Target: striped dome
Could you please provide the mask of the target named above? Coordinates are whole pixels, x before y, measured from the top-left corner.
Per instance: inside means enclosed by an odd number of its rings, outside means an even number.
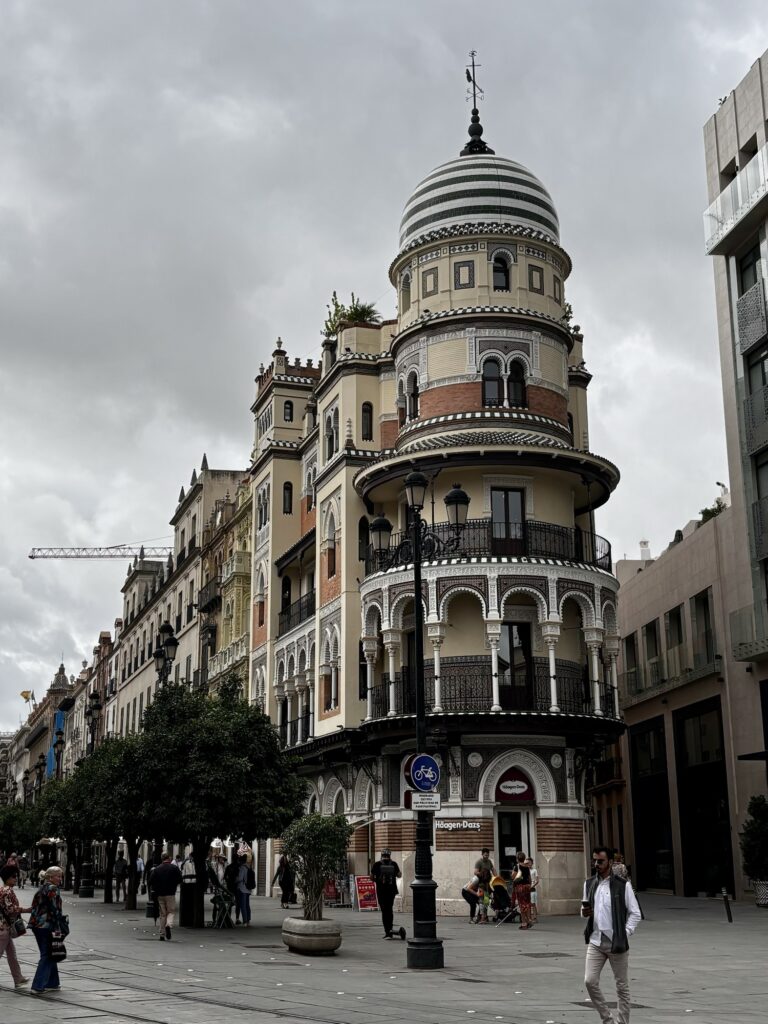
[[[528,170],[516,162],[484,152],[465,155],[440,166],[419,184],[406,205],[400,227],[400,250],[404,249],[417,238],[427,233],[465,223],[499,223],[519,225],[547,234],[559,244],[559,222],[552,199],[540,181]]]

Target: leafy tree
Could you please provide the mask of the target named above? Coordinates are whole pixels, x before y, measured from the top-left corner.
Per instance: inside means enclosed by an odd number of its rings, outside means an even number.
[[[296,875],[297,885],[302,894],[304,915],[304,920],[321,920],[323,907],[323,889],[326,881],[335,875],[339,864],[345,854],[351,834],[354,830],[343,815],[324,816],[316,813],[303,816],[295,821],[282,833],[282,851],[292,865]]]
[[[754,795],[748,803],[748,816],[745,822],[740,838],[740,843],[745,874],[753,881],[768,881],[768,801],[764,795]]]
[[[327,306],[328,313],[324,322],[323,335],[327,338],[336,338],[345,323],[377,323],[381,322],[381,316],[374,303],[365,303],[358,299],[352,291],[350,303],[346,305],[340,302],[335,289],[332,294],[331,301]]]
[[[727,507],[722,498],[717,498],[713,505],[708,507],[703,508],[700,512],[701,517],[699,525],[701,525],[720,515]]]
[[[0,848],[8,852],[15,851],[19,853],[30,850],[41,836],[42,830],[41,812],[39,803],[24,808],[19,802],[0,807]]]
[[[144,715],[144,730],[137,743],[143,778],[143,821],[156,823],[150,833],[183,838],[192,843],[197,882],[195,894],[195,925],[204,924],[204,895],[207,887],[206,858],[213,839],[229,835],[251,839],[278,835],[294,817],[301,814],[305,785],[296,772],[300,760],[280,749],[277,734],[269,719],[240,696],[241,682],[233,672],[224,679],[216,697],[170,685],[159,691]]]

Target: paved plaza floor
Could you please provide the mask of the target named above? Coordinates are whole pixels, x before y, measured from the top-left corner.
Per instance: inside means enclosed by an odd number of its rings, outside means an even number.
[[[71,927],[68,959],[61,967],[62,991],[38,997],[12,987],[6,962],[0,962],[0,1023],[5,1024],[48,1024],[52,1021],[92,1024],[394,1024],[405,1021],[417,1024],[562,1024],[590,1024],[599,1020],[583,990],[583,925],[577,917],[544,918],[529,933],[512,926],[470,926],[465,918],[440,918],[437,926],[445,944],[445,970],[425,973],[405,969],[405,942],[383,940],[379,916],[335,909],[326,913],[343,924],[343,946],[334,957],[310,958],[289,953],[280,941],[280,925],[286,914],[276,900],[254,899],[252,927],[225,931],[175,929],[172,943],[159,942],[143,915],[143,907],[134,912],[65,896]],[[683,899],[646,894],[641,897],[646,917],[632,943],[630,970],[633,1024],[686,1021],[698,1024],[763,1024],[768,1017],[768,912],[747,904],[734,905],[734,924],[728,925],[721,902]],[[33,937],[16,942],[24,972],[31,978],[36,960]],[[606,967],[604,990],[613,998],[612,976]],[[397,915],[395,925],[411,926],[407,915]]]

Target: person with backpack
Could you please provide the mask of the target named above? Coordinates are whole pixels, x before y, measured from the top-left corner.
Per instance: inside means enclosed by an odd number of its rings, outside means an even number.
[[[237,878],[237,899],[239,911],[243,926],[249,927],[251,919],[250,898],[252,893],[256,886],[255,875],[252,867],[248,865],[246,856],[242,855],[238,859],[239,866]]]
[[[394,939],[393,926],[393,905],[398,892],[397,887],[397,879],[401,878],[402,874],[398,864],[391,859],[391,852],[388,848],[381,851],[381,859],[374,863],[371,874],[376,886],[377,898],[382,916],[382,922],[385,933],[383,937],[387,939]],[[401,938],[405,938],[405,928],[400,928],[398,933]]]

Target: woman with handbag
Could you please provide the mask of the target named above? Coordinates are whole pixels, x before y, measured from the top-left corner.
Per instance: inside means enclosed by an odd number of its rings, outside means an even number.
[[[0,888],[0,959],[5,951],[16,989],[29,983],[29,979],[23,977],[16,955],[14,944],[14,939],[24,934],[27,930],[20,915],[30,909],[21,907],[13,890],[18,883],[19,868],[13,865],[3,867],[0,874],[3,884]]]
[[[58,990],[60,986],[58,962],[66,956],[62,940],[69,933],[68,920],[63,914],[61,897],[59,890],[63,880],[63,873],[61,867],[53,866],[46,870],[43,882],[33,900],[29,922],[40,951],[40,958],[30,991],[37,995],[47,990]]]

